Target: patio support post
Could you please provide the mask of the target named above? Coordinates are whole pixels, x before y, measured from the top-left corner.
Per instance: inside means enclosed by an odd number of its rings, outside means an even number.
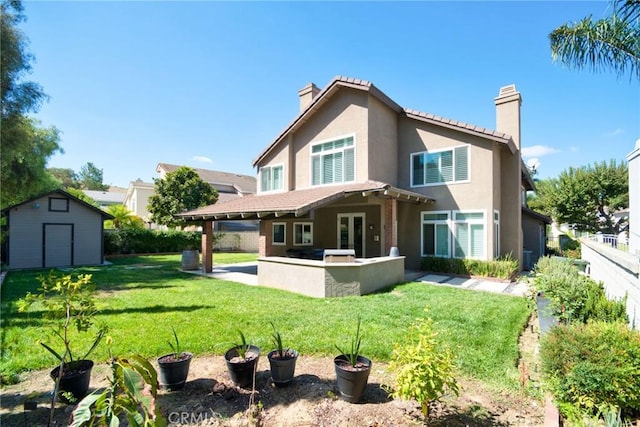
[[[202,268],[204,273],[212,273],[213,258],[213,221],[203,221],[202,234],[202,246],[201,250],[202,254]]]
[[[385,254],[389,254],[392,247],[397,247],[398,243],[397,232],[398,234],[397,225],[397,199],[393,198],[386,200],[385,205],[385,213],[384,217],[385,221],[384,227],[385,235]]]

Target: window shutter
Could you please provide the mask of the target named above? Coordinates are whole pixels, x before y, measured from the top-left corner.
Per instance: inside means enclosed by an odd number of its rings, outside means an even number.
[[[320,156],[316,156],[312,157],[312,185],[319,185],[321,182],[321,173],[320,160]]]
[[[334,182],[334,172],[333,174],[334,161],[333,154],[327,154],[322,157],[322,184],[330,184]]]
[[[283,189],[283,182],[282,178],[283,172],[283,168],[284,167],[280,166],[279,167],[273,168],[273,182],[272,189],[275,190],[279,190]]]
[[[440,152],[440,164],[441,182],[449,182],[453,181],[453,152],[451,151]]]
[[[333,155],[334,157],[334,178],[333,182],[338,183],[340,183],[344,181],[344,173],[343,154],[342,152],[338,152]]]
[[[455,227],[456,236],[455,237],[455,257],[462,258],[466,257],[467,252],[469,244],[469,237],[468,224],[464,223],[460,224],[456,224]]]
[[[481,224],[470,224],[471,234],[471,256],[475,258],[485,258],[484,253],[485,253],[484,246],[485,248],[484,230],[484,226]]]
[[[261,169],[261,191],[269,191],[270,189],[270,181],[271,169],[267,167]]]
[[[455,148],[455,181],[465,181],[469,179],[468,170],[468,157],[469,147],[467,146]]]
[[[344,150],[344,168],[345,172],[344,181],[349,182],[355,181],[355,163],[354,148]]]
[[[448,225],[444,224],[436,224],[436,250],[435,254],[438,256],[449,257],[449,230]]]
[[[436,153],[434,154],[427,154],[427,161],[425,166],[426,168],[426,181],[425,183],[429,184],[441,182],[439,169],[440,153]]]

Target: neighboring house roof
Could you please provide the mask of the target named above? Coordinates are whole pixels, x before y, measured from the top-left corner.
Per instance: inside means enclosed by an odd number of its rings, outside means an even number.
[[[120,192],[103,191],[89,190],[82,190],[84,194],[101,204],[122,204],[125,199],[126,193]]]
[[[525,206],[522,206],[522,214],[525,215],[532,217],[541,221],[545,223],[546,224],[551,224],[553,220],[549,217],[541,213],[535,211]]]
[[[506,144],[512,153],[515,153],[516,148],[511,136],[504,133],[422,112],[410,109],[405,109],[401,107],[369,81],[341,76],[337,76],[313,98],[313,99],[258,157],[252,163],[256,167],[288,134],[304,124],[317,110],[342,88],[351,88],[368,92],[397,113],[402,114],[409,118],[484,138]]]
[[[217,189],[220,192],[232,192],[242,194],[249,194],[256,193],[257,185],[257,181],[254,176],[197,168],[192,168],[197,172],[201,179]],[[167,173],[172,172],[182,166],[164,163],[159,163],[156,169],[157,173]]]
[[[3,216],[10,210],[19,206],[30,203],[41,198],[51,195],[56,193],[68,198],[102,215],[104,220],[111,219],[115,219],[112,215],[84,201],[61,189],[57,189],[46,193],[41,194],[28,200],[13,205],[5,208],[0,212]]]
[[[303,215],[314,209],[357,193],[368,194],[376,194],[416,203],[430,203],[434,200],[418,193],[392,187],[390,184],[374,181],[366,181],[368,182],[318,187],[286,192],[268,194],[250,195],[225,202],[221,202],[176,215],[183,218],[192,220],[221,219],[247,219],[260,218],[270,215],[281,216],[291,214],[297,216]]]

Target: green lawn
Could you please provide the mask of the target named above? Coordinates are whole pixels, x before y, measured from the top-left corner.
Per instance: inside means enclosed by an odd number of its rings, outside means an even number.
[[[394,342],[400,340],[410,322],[422,314],[427,305],[440,336],[456,352],[461,372],[501,388],[516,388],[519,373],[516,368],[518,354],[517,339],[531,312],[526,299],[508,296],[414,283],[401,284],[372,295],[329,299],[316,299],[270,288],[255,287],[179,272],[180,256],[154,256],[114,259],[111,266],[73,269],[73,273],[91,273],[99,293],[99,320],[109,325],[114,351],[118,354],[139,353],[148,358],[154,358],[170,351],[167,343],[172,337],[171,326],[175,327],[184,348],[197,354],[221,354],[238,340],[240,330],[266,353],[270,348],[271,320],[275,323],[282,334],[286,345],[298,349],[301,354],[336,355],[335,343],[346,347],[360,315],[364,334],[363,354],[381,362],[388,360]],[[36,342],[47,338],[37,309],[28,313],[18,313],[15,308],[15,300],[38,288],[37,272],[9,272],[2,289],[1,329],[2,347],[0,370],[5,381],[17,372],[54,366],[55,360]],[[214,264],[255,259],[255,255],[237,254],[214,254]],[[107,356],[104,343],[91,358],[104,361]]]

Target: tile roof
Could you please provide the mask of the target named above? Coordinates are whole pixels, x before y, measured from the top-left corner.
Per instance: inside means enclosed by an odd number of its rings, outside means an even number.
[[[434,200],[420,194],[395,188],[388,184],[376,181],[366,181],[368,182],[316,187],[286,192],[253,195],[249,195],[226,201],[219,201],[218,203],[176,215],[191,220],[216,219],[228,219],[232,218],[243,219],[260,218],[270,215],[280,216],[287,215],[301,216],[314,209],[357,193],[375,193],[380,195],[418,203],[428,203]]]
[[[402,108],[394,101],[369,81],[342,76],[337,76],[313,98],[313,99],[294,119],[253,162],[254,167],[290,132],[307,121],[313,113],[342,87],[347,87],[365,91],[370,93],[394,111],[407,117],[471,134],[507,144],[513,153],[515,148],[510,135],[485,128],[411,109]]]
[[[244,194],[255,193],[257,188],[257,179],[253,176],[239,174],[198,168],[192,168],[197,172],[201,179],[214,187],[233,187],[237,189],[237,191]],[[166,172],[172,172],[182,166],[164,163],[159,163],[156,169],[159,173],[161,168]]]

